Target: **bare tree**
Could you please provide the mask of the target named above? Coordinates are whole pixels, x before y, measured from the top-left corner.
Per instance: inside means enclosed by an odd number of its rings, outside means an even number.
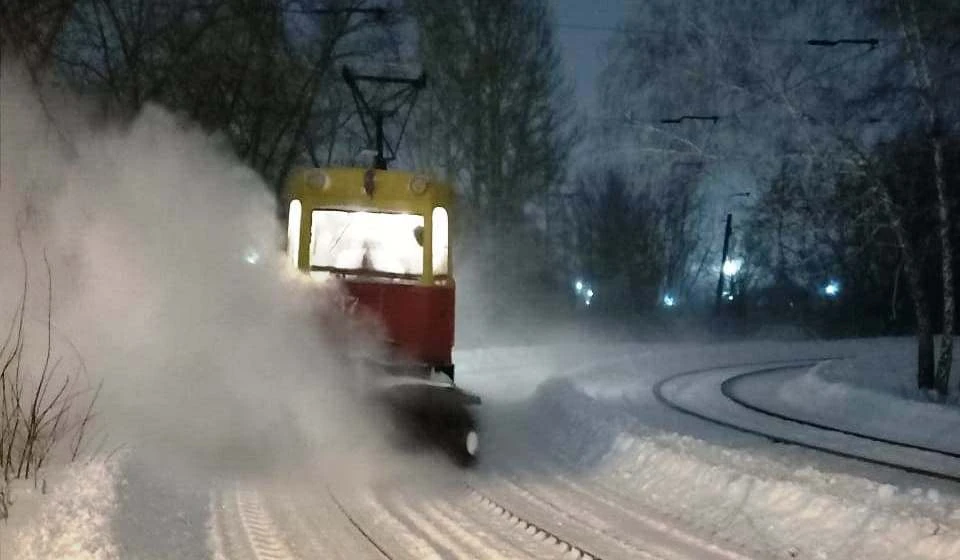
[[[878,146],[922,125],[929,131],[936,198],[933,205],[939,218],[940,278],[944,283],[944,327],[952,333],[955,314],[952,291],[951,199],[944,172],[942,137],[947,126],[948,100],[937,80],[950,76],[949,54],[959,43],[938,40],[936,55],[931,55],[929,36],[921,37],[924,22],[951,21],[952,8],[939,0],[897,0],[894,14],[887,3],[822,2],[772,4],[759,2],[692,2],[681,4],[650,1],[634,8],[629,24],[611,45],[611,64],[604,79],[611,120],[621,119],[631,126],[613,128],[616,133],[636,140],[636,156],[666,184],[678,179],[674,160],[701,161],[714,170],[735,168],[772,196],[762,196],[769,219],[755,221],[775,243],[768,243],[770,278],[791,274],[803,282],[814,272],[808,265],[817,262],[837,262],[835,256],[852,254],[845,246],[849,227],[831,218],[831,202],[844,201],[839,190],[847,177],[859,177],[868,187],[860,198],[856,229],[888,231],[900,254],[898,270],[904,273],[914,309],[918,335],[918,385],[945,391],[948,365],[938,365],[935,380],[930,299],[925,289],[925,234],[916,232],[912,208],[902,201],[902,187],[888,179]],[[950,363],[950,344],[941,344],[940,364]],[[683,116],[715,116],[716,127]],[[671,22],[667,31],[651,30],[650,21]],[[791,177],[777,178],[786,161]],[[883,32],[887,26],[899,30],[899,37]],[[953,23],[938,23],[939,29],[952,28]]]
[[[569,110],[564,97],[567,90],[562,77],[548,3],[542,0],[458,0],[440,3],[415,0],[408,3],[418,25],[420,58],[431,83],[416,122],[415,142],[419,163],[458,181],[463,188],[469,206],[498,226],[520,221],[525,205],[557,183],[563,177],[565,160],[571,144]]]
[[[48,67],[60,36],[73,12],[77,0],[4,0],[0,5],[0,45],[4,50],[11,49],[19,55],[35,80],[40,72]]]
[[[643,310],[656,305],[660,280],[664,268],[662,242],[657,216],[659,209],[654,203],[648,191],[638,189],[616,171],[600,171],[582,175],[579,180],[576,202],[577,210],[577,255],[582,270],[601,291],[600,301],[607,301],[611,309],[623,312]]]
[[[928,62],[927,49],[920,27],[915,0],[896,0],[895,5],[899,27],[904,39],[906,54],[913,67],[914,80],[925,116],[930,143],[933,151],[934,183],[937,196],[937,213],[939,220],[938,235],[941,247],[941,276],[943,295],[943,330],[934,383],[938,392],[944,395],[949,392],[950,371],[953,359],[953,340],[956,311],[954,291],[953,258],[953,248],[951,238],[951,210],[952,202],[948,196],[944,170],[943,139],[944,132],[943,117],[937,102],[939,85],[932,77]]]
[[[61,69],[81,90],[102,95],[107,108],[124,116],[138,111],[144,103],[155,102],[182,112],[194,121],[226,135],[241,158],[277,187],[292,166],[335,135],[343,121],[342,105],[324,102],[339,95],[338,62],[363,56],[375,47],[370,36],[383,26],[384,18],[369,0],[200,0],[193,2],[163,2],[156,0],[79,0],[58,54]],[[330,131],[319,142],[314,130]]]

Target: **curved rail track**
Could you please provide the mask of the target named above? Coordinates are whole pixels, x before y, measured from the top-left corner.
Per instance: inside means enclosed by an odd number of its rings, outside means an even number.
[[[728,399],[743,407],[771,417],[802,424],[833,432],[856,437],[863,439],[946,456],[953,458],[960,459],[960,453],[879,436],[859,431],[836,427],[823,423],[779,412],[769,407],[756,403],[736,394],[735,385],[748,378],[771,373],[770,371],[762,370],[743,373],[730,377],[721,384],[721,393]]]
[[[658,382],[653,388],[654,397],[662,404],[674,410],[729,429],[766,438],[774,442],[794,445],[846,458],[951,482],[960,482],[960,463],[951,461],[960,458],[960,454],[841,428],[782,413],[751,403],[733,394],[733,385],[744,378],[812,366],[824,361],[840,359],[837,357],[800,360],[736,364],[695,369],[674,374]],[[719,384],[719,395],[740,410],[727,415],[687,404],[667,394],[672,387],[690,378],[710,376],[729,369],[757,368],[724,377]],[[895,450],[913,452],[920,460],[910,463],[885,458]],[[865,442],[883,446],[886,453],[873,453],[861,444]],[[861,452],[850,449],[837,437],[845,438],[855,446],[860,445]],[[805,432],[773,429],[776,425],[799,428]],[[745,418],[744,412],[757,416],[750,421]],[[816,438],[817,434],[830,434],[827,438]]]

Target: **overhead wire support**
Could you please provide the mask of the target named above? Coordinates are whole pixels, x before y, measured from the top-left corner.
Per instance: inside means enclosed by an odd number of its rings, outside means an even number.
[[[385,19],[390,10],[383,7],[373,7],[371,8],[310,8],[290,9],[284,10],[288,13],[292,13],[306,15],[327,15],[362,14],[373,15],[375,19],[380,20]]]
[[[710,121],[716,124],[719,119],[719,116],[713,115],[709,116],[695,115],[684,115],[678,118],[668,119],[661,119],[660,122],[664,124],[679,124],[686,120],[691,120]]]
[[[351,71],[345,64],[342,69],[342,77],[349,87],[356,106],[365,135],[376,151],[374,167],[378,169],[386,169],[388,162],[396,159],[396,154],[420,91],[426,87],[426,74],[422,72],[417,78],[379,75],[357,74]],[[405,86],[374,103],[361,90],[359,82]],[[384,133],[384,119],[396,116],[404,107],[408,107],[394,146],[390,144]]]
[[[876,48],[879,44],[881,40],[874,38],[869,38],[865,39],[839,39],[835,40],[819,39],[812,39],[807,41],[806,44],[813,46],[820,46],[831,47],[843,44],[864,45],[870,46],[871,49]]]

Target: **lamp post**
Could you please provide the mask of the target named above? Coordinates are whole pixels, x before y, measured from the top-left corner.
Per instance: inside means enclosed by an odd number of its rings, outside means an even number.
[[[732,212],[728,212],[726,216],[726,221],[722,254],[715,297],[715,308],[718,313],[721,305],[724,282],[725,271],[728,255],[730,238],[732,233]],[[751,193],[746,191],[731,194],[727,196],[726,200],[737,197],[749,197]]]

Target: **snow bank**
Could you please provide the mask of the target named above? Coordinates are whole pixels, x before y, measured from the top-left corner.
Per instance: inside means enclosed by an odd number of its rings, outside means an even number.
[[[885,338],[881,339],[855,341],[851,347],[854,351],[851,359],[831,365],[818,373],[826,381],[841,383],[882,393],[901,399],[906,399],[927,403],[931,401],[931,394],[916,387],[916,341],[912,338]],[[954,342],[954,356],[951,387],[955,391],[960,377],[960,350],[960,338]],[[954,406],[960,402],[955,394],[952,400]]]
[[[564,464],[590,479],[687,525],[711,540],[746,544],[758,554],[779,557],[855,559],[860,558],[916,558],[943,559],[960,557],[960,494],[951,494],[932,488],[895,487],[848,474],[823,471],[811,466],[811,461],[793,459],[803,451],[766,444],[749,447],[725,447],[680,434],[656,432],[639,424],[620,402],[591,398],[567,380],[556,380],[542,386],[533,403],[538,441]]]
[[[676,514],[715,533],[719,538],[748,543],[768,551],[815,558],[960,558],[960,506],[953,497],[948,502],[937,491],[901,491],[896,488],[849,475],[825,473],[809,467],[790,468],[745,451],[720,447],[677,434],[638,436],[620,434],[598,477],[604,478],[626,491],[637,494],[653,507]]]
[[[14,502],[7,524],[0,522],[0,557],[23,560],[42,559],[75,560],[105,560],[119,557],[110,527],[117,501],[115,489],[116,464],[103,462],[93,462],[86,465],[74,465],[52,474],[36,485],[31,481],[16,481],[12,494]]]
[[[481,394],[483,398],[505,402],[529,398],[541,383],[558,376],[570,376],[594,370],[604,365],[638,357],[646,351],[643,345],[616,344],[602,345],[573,341],[567,344],[546,344],[534,346],[492,347],[455,351],[454,358],[457,369],[457,381],[466,388]]]

